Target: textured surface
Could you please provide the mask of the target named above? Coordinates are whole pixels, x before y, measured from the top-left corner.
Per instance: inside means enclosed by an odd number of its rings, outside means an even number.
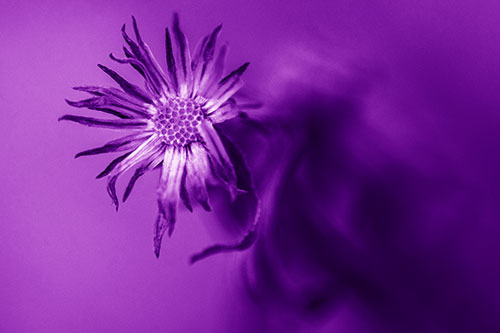
[[[500,30],[498,1],[307,1],[215,1],[0,1],[0,155],[0,332],[264,332],[499,332],[500,280],[499,142]],[[221,41],[230,41],[228,68],[236,68],[243,61],[251,61],[244,89],[265,101],[268,107],[257,111],[266,128],[243,126],[227,133],[244,152],[264,200],[262,236],[251,253],[219,255],[189,267],[188,256],[215,241],[234,241],[243,229],[233,221],[245,215],[243,196],[230,211],[225,193],[214,191],[213,212],[179,210],[175,235],[165,243],[159,260],[151,254],[151,225],[158,208],[152,195],[158,183],[158,172],[144,175],[121,210],[117,214],[105,190],[105,182],[95,180],[96,172],[108,165],[108,157],[72,160],[74,152],[96,147],[117,137],[112,133],[79,126],[62,126],[56,118],[72,110],[63,99],[77,100],[83,94],[69,88],[84,84],[114,84],[95,64],[113,65],[107,54],[120,52],[123,44],[119,29],[134,15],[141,24],[141,32],[164,67],[164,32],[174,10],[179,11],[185,32],[193,42],[222,22]],[[139,85],[133,69],[122,68],[121,75]],[[271,133],[272,142],[254,134],[258,131]]]

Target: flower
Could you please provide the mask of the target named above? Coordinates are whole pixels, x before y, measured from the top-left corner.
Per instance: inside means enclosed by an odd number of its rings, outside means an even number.
[[[165,35],[167,71],[163,71],[148,46],[142,39],[137,27],[136,19],[132,17],[136,41],[128,37],[123,24],[122,33],[128,47],[123,48],[126,59],[120,59],[111,54],[110,58],[120,63],[129,64],[145,79],[145,89],[131,83],[112,70],[102,65],[97,65],[116,82],[122,89],[99,86],[80,86],[73,89],[90,93],[93,97],[79,101],[66,101],[70,106],[82,107],[107,113],[117,117],[113,119],[99,119],[75,115],[64,115],[58,120],[67,120],[90,126],[132,131],[132,133],[107,143],[103,146],[78,153],[75,157],[113,152],[126,152],[114,160],[96,178],[108,177],[107,190],[117,210],[119,205],[115,185],[118,177],[130,169],[136,168],[123,194],[123,203],[128,198],[137,179],[150,170],[161,167],[160,181],[157,190],[157,198],[159,210],[154,229],[154,253],[159,256],[162,238],[166,230],[171,235],[174,229],[179,198],[191,212],[193,202],[197,202],[207,211],[211,210],[206,186],[207,182],[215,182],[224,185],[233,200],[238,193],[236,171],[226,149],[233,146],[213,125],[237,116],[240,110],[233,96],[243,85],[241,78],[249,63],[245,64],[223,77],[223,72],[227,45],[220,47],[216,55],[216,41],[221,29],[221,24],[200,41],[192,57],[190,52],[188,42],[179,25],[178,15],[174,14],[172,34],[167,27]],[[194,262],[204,256],[230,249],[220,245],[192,258]],[[238,249],[245,247],[243,243],[255,238],[251,231],[242,242],[231,248]]]

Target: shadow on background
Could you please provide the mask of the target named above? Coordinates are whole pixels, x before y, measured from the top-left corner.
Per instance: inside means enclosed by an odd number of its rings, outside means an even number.
[[[244,130],[238,130],[241,145],[251,154],[259,187],[263,193],[263,217],[260,235],[251,259],[246,263],[244,271],[248,295],[256,315],[243,325],[249,331],[327,331],[339,312],[352,314],[353,319],[348,332],[485,332],[500,331],[499,313],[492,299],[478,284],[468,262],[478,254],[465,250],[469,244],[460,242],[482,215],[483,204],[478,198],[473,185],[468,183],[451,162],[431,154],[417,153],[416,159],[423,162],[416,164],[385,144],[375,131],[366,126],[363,89],[359,87],[340,95],[333,95],[310,89],[303,90],[293,98],[271,108],[279,115],[263,124],[271,130],[263,136],[268,142],[266,146],[244,141],[257,135],[244,135]],[[481,274],[488,274],[488,267]]]

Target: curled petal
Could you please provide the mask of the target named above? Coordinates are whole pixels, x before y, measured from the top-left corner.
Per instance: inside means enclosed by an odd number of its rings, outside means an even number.
[[[113,202],[113,203],[115,206],[116,211],[118,211],[119,206],[119,202],[116,193],[116,188],[115,186],[118,176],[116,175],[111,177],[108,180],[107,187],[107,191]]]
[[[142,64],[140,65],[136,64],[138,63],[132,63],[131,61],[130,65],[143,77],[146,78],[146,76],[144,72]],[[133,59],[134,57],[130,51],[125,47],[123,47],[123,50],[126,57],[130,59]],[[114,57],[111,57],[111,53],[110,56],[113,60]],[[119,62],[118,59],[117,61]]]
[[[100,178],[107,175],[111,175],[108,180],[107,190],[117,209],[118,209],[118,199],[116,194],[115,185],[117,178],[123,173],[129,169],[145,160],[148,160],[154,156],[155,152],[162,147],[157,141],[157,137],[153,135],[147,140],[142,143],[138,148],[133,151],[119,157],[112,162],[97,178]]]
[[[220,253],[246,250],[254,244],[257,236],[257,230],[259,223],[261,207],[261,202],[254,188],[252,177],[243,157],[239,151],[230,140],[225,137],[219,130],[218,133],[223,144],[231,159],[232,164],[235,165],[235,168],[237,176],[237,183],[239,188],[245,191],[245,195],[249,198],[253,206],[253,219],[246,233],[240,241],[233,244],[217,244],[209,247],[191,257],[190,262],[192,264],[207,257]]]
[[[200,252],[195,254],[191,256],[190,260],[190,264],[193,264],[203,259],[213,255],[221,253],[239,251],[243,251],[247,249],[254,244],[257,236],[257,224],[255,224],[255,227],[251,228],[243,238],[242,240],[234,244],[217,244],[209,247]]]
[[[137,180],[148,171],[153,169],[161,163],[163,159],[163,150],[159,149],[156,153],[152,155],[152,157],[148,159],[141,165],[136,169],[127,186],[123,196],[122,201],[125,202],[129,196]]]

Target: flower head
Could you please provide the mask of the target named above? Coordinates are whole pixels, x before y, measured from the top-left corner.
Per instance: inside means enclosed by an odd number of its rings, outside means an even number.
[[[122,33],[128,47],[123,48],[126,59],[120,59],[110,54],[111,58],[119,63],[130,64],[145,79],[145,89],[131,83],[112,70],[102,65],[97,65],[116,82],[121,89],[99,86],[81,86],[73,89],[90,93],[93,97],[76,102],[67,101],[70,106],[100,111],[117,117],[113,119],[102,119],[73,115],[65,115],[59,120],[67,120],[93,127],[99,127],[131,131],[132,133],[107,143],[103,146],[78,153],[75,157],[112,152],[125,152],[114,160],[96,178],[108,177],[107,190],[118,210],[119,203],[115,186],[118,177],[130,169],[135,169],[123,195],[123,202],[128,198],[137,179],[150,170],[160,167],[161,173],[157,194],[159,211],[154,230],[154,252],[159,257],[162,238],[166,230],[170,236],[175,228],[177,204],[181,200],[191,212],[193,203],[197,202],[207,211],[211,211],[206,185],[208,181],[223,184],[233,199],[238,192],[235,170],[224,143],[214,125],[238,115],[239,107],[232,97],[243,85],[241,76],[247,67],[247,63],[223,77],[225,57],[227,49],[225,45],[216,50],[216,41],[221,29],[220,25],[200,41],[193,56],[190,52],[188,42],[179,25],[178,17],[175,13],[171,32],[167,27],[165,35],[166,47],[166,72],[161,68],[147,44],[143,41],[133,17],[133,25],[136,42],[128,36],[123,25]]]

